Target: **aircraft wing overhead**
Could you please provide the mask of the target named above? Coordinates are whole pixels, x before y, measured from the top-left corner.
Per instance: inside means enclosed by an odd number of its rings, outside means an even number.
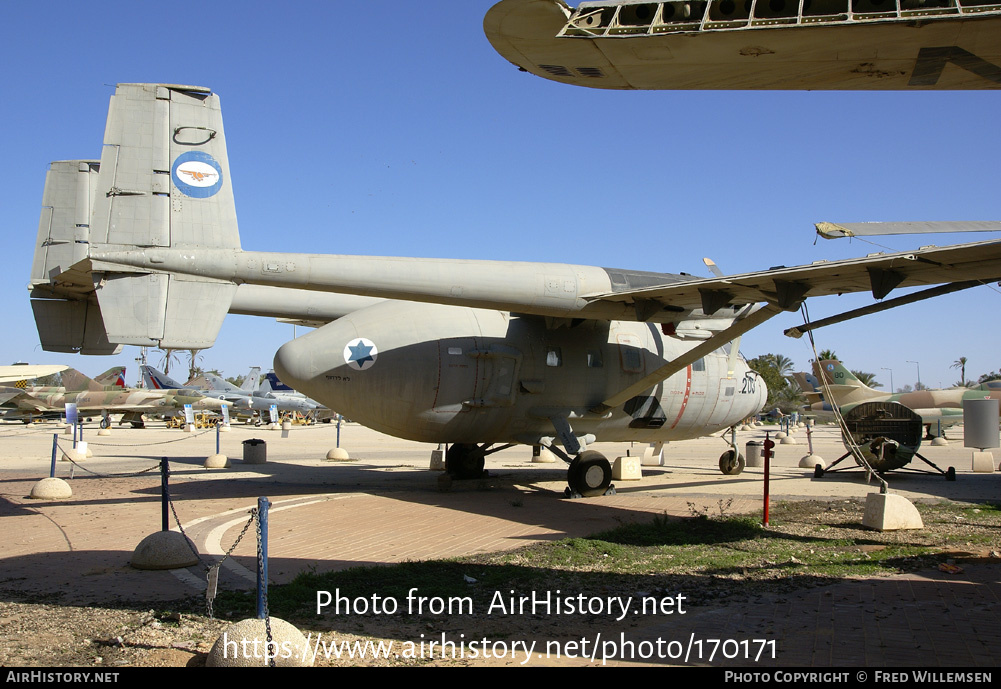
[[[6,365],[0,366],[0,383],[12,382],[48,376],[62,371],[70,367],[64,365],[29,365],[20,364],[16,365]]]
[[[833,261],[818,261],[808,265],[793,267],[780,266],[757,272],[690,281],[591,296],[588,301],[627,301],[650,300],[669,307],[692,308],[701,307],[708,315],[729,304],[738,305],[766,301],[785,309],[795,309],[804,298],[845,293],[872,291],[875,298],[882,299],[894,288],[974,281],[990,282],[1001,278],[1001,240],[921,249],[913,251],[888,254],[873,254],[862,258]]]

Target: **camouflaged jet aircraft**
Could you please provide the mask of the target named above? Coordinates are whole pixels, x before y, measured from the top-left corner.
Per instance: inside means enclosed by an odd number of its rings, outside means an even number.
[[[135,427],[143,427],[143,414],[171,414],[189,404],[196,410],[219,410],[225,402],[207,397],[197,392],[144,390],[123,388],[113,385],[106,386],[72,368],[62,373],[64,380],[73,381],[68,388],[29,388],[18,390],[21,394],[4,400],[9,406],[14,405],[20,417],[36,417],[42,415],[63,412],[67,403],[74,403],[81,414],[101,414],[103,427],[110,427],[110,414],[122,413],[121,424],[130,423]],[[113,369],[104,375],[118,372]]]
[[[916,90],[1001,88],[1001,5],[995,0],[676,0],[661,2],[638,0],[601,0],[581,2],[575,9],[561,0],[501,0],[488,11],[484,21],[485,35],[499,54],[522,70],[561,83],[604,89],[783,89]]]
[[[831,401],[846,413],[859,404],[866,402],[886,402],[897,403],[911,410],[920,416],[926,431],[926,437],[934,437],[937,430],[963,422],[963,401],[973,399],[1001,399],[1001,385],[982,384],[974,388],[955,388],[940,390],[923,390],[901,393],[887,393],[868,387],[840,362],[833,360],[814,362],[814,375],[803,380],[815,387],[814,395],[823,395],[825,390],[830,393]],[[812,409],[829,403],[825,399],[810,399]],[[822,377],[827,385],[818,381]]]
[[[546,446],[568,463],[570,492],[593,496],[609,489],[612,471],[608,459],[586,448],[595,441],[659,442],[697,437],[728,428],[761,410],[766,394],[764,383],[729,343],[782,311],[796,310],[807,297],[872,290],[878,300],[897,287],[945,284],[904,298],[912,300],[1001,278],[1001,242],[982,242],[708,278],[564,264],[252,252],[241,249],[218,95],[200,87],[154,84],[120,84],[112,98],[102,160],[53,162],[48,174],[31,281],[31,301],[43,348],[62,352],[112,353],[124,344],[193,350],[211,346],[228,310],[310,321],[321,327],[282,346],[275,356],[274,371],[294,388],[368,427],[410,440],[449,444],[445,463],[455,477],[481,476],[486,454],[516,444]]]

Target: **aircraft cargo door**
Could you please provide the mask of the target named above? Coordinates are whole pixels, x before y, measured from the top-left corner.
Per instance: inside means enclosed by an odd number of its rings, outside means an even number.
[[[477,338],[446,338],[438,341],[439,355],[439,369],[438,384],[433,405],[434,413],[455,415],[468,412],[472,407],[467,403],[481,396],[483,385],[483,362],[476,354]]]
[[[737,420],[731,419],[737,383],[737,380],[733,378],[720,378],[714,407],[711,413],[708,421],[708,425],[713,428],[732,425]]]

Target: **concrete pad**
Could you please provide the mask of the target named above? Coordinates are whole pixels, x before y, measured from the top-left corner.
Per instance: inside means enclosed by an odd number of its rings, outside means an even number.
[[[429,470],[434,471],[446,471],[444,452],[442,449],[436,449],[431,452],[431,455],[429,465]],[[326,457],[329,459],[335,459],[329,455],[335,451],[331,450]]]
[[[208,456],[203,464],[204,468],[211,469],[230,468],[230,463],[226,455],[217,453]]]
[[[552,451],[545,447],[538,446],[533,448],[532,463],[539,463],[548,464],[558,462],[557,458]]]
[[[972,454],[972,471],[979,473],[994,473],[994,461],[992,453],[988,451],[974,451]]]
[[[30,498],[52,500],[66,499],[72,497],[72,489],[67,481],[60,478],[50,477],[38,481],[33,487],[29,496]]]
[[[192,566],[198,564],[198,559],[188,541],[181,533],[173,531],[158,531],[144,538],[136,548],[131,559],[132,568],[146,570],[154,570],[175,569]]]
[[[799,460],[799,468],[813,469],[819,464],[823,470],[827,467],[825,460],[820,456],[816,454],[809,454]]]
[[[61,461],[70,462],[80,462],[86,459],[86,454],[74,449],[70,448],[63,451],[61,458]]]
[[[867,495],[865,513],[863,519],[863,526],[880,531],[919,529],[923,528],[923,522],[917,510],[912,503],[900,495],[885,493],[871,493]]]
[[[640,458],[631,456],[625,456],[623,457],[617,457],[614,461],[612,467],[612,476],[613,480],[642,480],[642,472],[640,462]]]
[[[276,617],[270,617],[269,621],[271,632],[272,645],[266,654],[267,640],[267,632],[265,620],[255,618],[243,620],[230,626],[214,644],[206,659],[206,667],[269,667],[268,653],[274,657],[276,667],[312,667],[312,658],[307,649],[306,639],[298,629],[289,623]]]
[[[644,450],[641,461],[642,465],[647,466],[664,466],[664,443],[651,443]]]

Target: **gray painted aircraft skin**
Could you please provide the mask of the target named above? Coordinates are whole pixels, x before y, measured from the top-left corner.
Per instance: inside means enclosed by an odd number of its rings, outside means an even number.
[[[287,404],[279,400],[253,395],[247,391],[241,390],[210,374],[206,376],[211,386],[203,390],[191,385],[183,385],[152,366],[145,365],[140,367],[147,388],[154,390],[168,390],[222,400],[232,405],[231,409],[238,414],[246,415],[246,412],[267,412],[272,405],[276,405],[279,411],[296,411],[306,413],[311,408],[303,404]]]
[[[662,441],[697,437],[724,429],[761,410],[766,387],[729,343],[784,310],[796,310],[806,297],[870,290],[880,299],[897,287],[998,279],[1001,274],[1001,242],[982,242],[709,278],[549,263],[252,252],[241,250],[218,96],[201,87],[121,83],[112,99],[102,161],[62,161],[49,167],[32,273],[32,306],[45,350],[110,354],[124,344],[192,350],[211,346],[228,310],[249,305],[248,290],[268,295],[266,315],[328,324],[281,347],[274,368],[285,383],[355,420],[402,438],[452,444],[447,454],[448,470],[457,476],[478,476],[492,444],[519,443],[548,446],[570,463],[570,486],[581,494],[597,494],[609,486],[611,471],[606,459],[585,449],[594,440]]]
[[[497,52],[520,69],[547,79],[573,85],[607,89],[697,89],[916,90],[1001,88],[1001,5],[994,0],[805,0],[729,0],[649,2],[630,0],[583,2],[576,9],[559,0],[501,0],[487,12],[483,31]]]

